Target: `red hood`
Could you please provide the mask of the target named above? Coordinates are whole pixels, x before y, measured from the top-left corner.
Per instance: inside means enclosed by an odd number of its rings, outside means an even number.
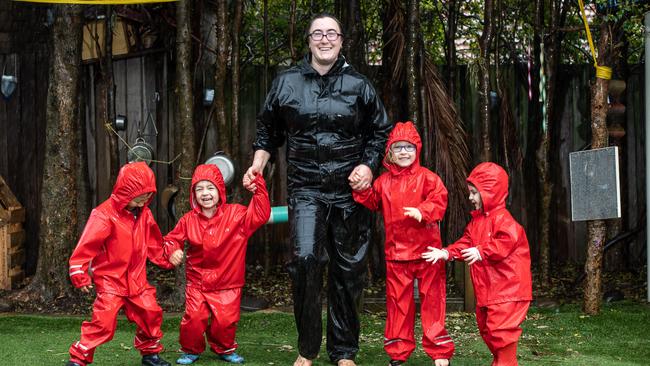
[[[508,195],[508,176],[505,170],[500,166],[494,163],[486,162],[478,165],[474,168],[467,179],[467,182],[473,184],[480,193],[483,205],[483,212],[489,212],[498,208],[505,207],[505,202]]]
[[[420,156],[422,145],[421,139],[414,124],[410,121],[404,122],[397,122],[389,135],[385,150],[385,156],[382,164],[393,174],[399,174],[405,171],[411,171],[412,169],[420,166]],[[396,165],[388,161],[387,158],[389,155],[391,145],[398,141],[406,141],[415,145],[416,146],[415,159],[413,163],[409,167],[403,168]]]
[[[225,183],[221,173],[218,167],[212,164],[204,164],[197,166],[193,174],[191,187],[190,188],[190,204],[193,210],[199,213],[201,212],[201,207],[196,203],[194,191],[195,185],[199,182],[203,180],[209,181],[217,187],[219,194],[219,201],[218,206],[220,206],[224,203],[226,203],[226,192]]]
[[[123,166],[119,171],[111,196],[115,208],[120,209],[124,209],[131,200],[143,194],[156,192],[156,182],[154,173],[148,165],[144,162],[135,162]],[[153,196],[146,202],[145,207],[149,204],[153,198]]]

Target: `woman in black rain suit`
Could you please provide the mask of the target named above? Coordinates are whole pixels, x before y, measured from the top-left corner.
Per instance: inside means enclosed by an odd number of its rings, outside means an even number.
[[[307,36],[310,50],[300,65],[293,67],[277,76],[267,96],[264,107],[257,119],[257,136],[253,146],[255,150],[253,162],[243,177],[244,186],[250,186],[255,174],[261,174],[272,153],[286,141],[288,167],[287,176],[290,235],[294,250],[293,259],[287,266],[293,283],[294,312],[298,333],[299,355],[293,366],[310,366],[319,352],[322,335],[321,315],[322,303],[320,295],[324,268],[329,262],[328,273],[327,351],[331,360],[340,366],[352,366],[357,352],[360,326],[357,309],[364,286],[366,261],[369,244],[371,221],[369,211],[353,201],[351,191],[368,188],[382,158],[387,136],[391,129],[383,104],[368,80],[352,68],[340,54],[342,38],[340,23],[332,15],[322,14],[312,18]]]

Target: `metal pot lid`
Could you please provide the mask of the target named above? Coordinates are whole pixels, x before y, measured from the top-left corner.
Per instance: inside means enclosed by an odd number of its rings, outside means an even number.
[[[154,152],[152,147],[142,139],[136,139],[136,143],[128,150],[127,154],[127,158],[130,163],[134,162],[143,161],[150,164],[154,157]]]
[[[216,165],[219,169],[223,177],[224,182],[227,186],[233,181],[235,172],[234,165],[231,159],[226,156],[225,154],[221,153],[217,153],[205,161],[205,164],[211,164]]]

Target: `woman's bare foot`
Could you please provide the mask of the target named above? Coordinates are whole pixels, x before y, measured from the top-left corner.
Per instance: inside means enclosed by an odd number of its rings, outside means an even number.
[[[435,366],[448,366],[449,364],[449,360],[447,359],[436,359],[435,362]]]
[[[312,364],[312,360],[310,360],[300,355],[299,355],[295,362],[294,362],[293,366],[311,366]]]
[[[353,360],[347,359],[341,359],[337,361],[337,366],[356,366],[356,364]]]

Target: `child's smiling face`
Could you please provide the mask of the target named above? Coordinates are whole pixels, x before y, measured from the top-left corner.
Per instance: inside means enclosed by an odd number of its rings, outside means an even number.
[[[482,201],[480,193],[477,188],[473,185],[472,184],[468,184],[469,195],[469,199],[473,205],[475,210],[480,210],[482,207]]]
[[[417,146],[407,141],[397,141],[391,145],[392,162],[400,167],[407,167],[411,165],[415,161]]]
[[[205,180],[197,182],[194,189],[195,197],[196,201],[202,209],[211,209],[217,206],[219,202],[219,193],[217,188],[212,182]]]

